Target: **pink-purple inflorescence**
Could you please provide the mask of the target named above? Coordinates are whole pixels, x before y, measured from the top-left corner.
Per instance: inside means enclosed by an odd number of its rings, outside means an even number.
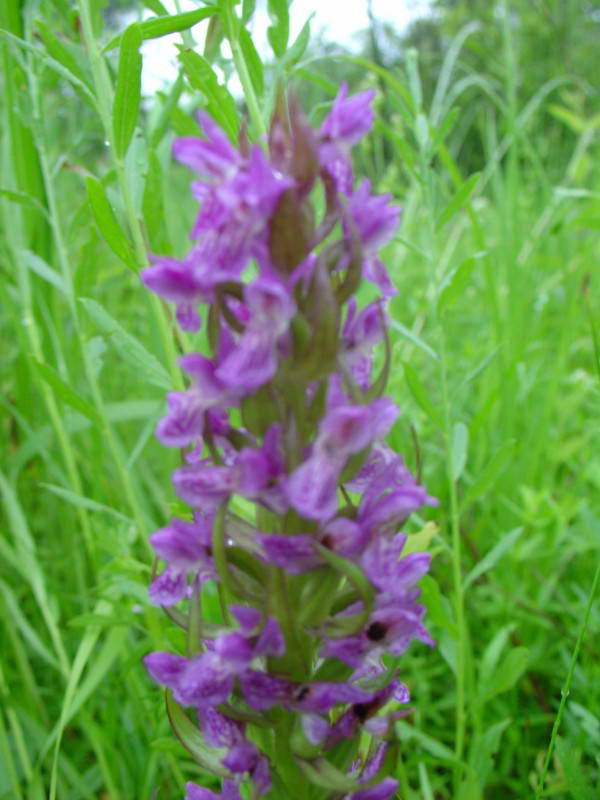
[[[265,148],[242,141],[237,149],[205,113],[199,116],[206,137],[176,140],[173,155],[200,176],[191,188],[201,207],[191,235],[195,245],[183,260],[160,257],[141,276],[152,291],[175,304],[178,323],[185,331],[198,331],[204,318],[208,354],[188,353],[179,362],[191,382],[187,391],[168,394],[168,414],[158,423],[157,436],[166,447],[184,448],[184,463],[172,475],[176,495],[193,509],[189,520],[174,519],[149,539],[166,567],[150,586],[151,601],[166,608],[182,602],[188,613],[175,616],[188,630],[189,653],[153,652],[144,660],[151,677],[170,690],[176,704],[197,709],[200,736],[216,754],[222,793],[188,783],[186,800],[239,800],[243,780],[253,796],[288,797],[291,783],[320,786],[321,796],[365,800],[386,800],[394,795],[394,721],[405,714],[409,693],[384,655],[400,656],[414,638],[431,645],[416,584],[429,567],[428,553],[401,554],[407,537],[398,530],[413,510],[434,502],[383,440],[400,412],[384,393],[389,365],[385,304],[395,290],[378,253],[396,231],[400,212],[386,197],[373,195],[367,179],[355,186],[350,155],[352,147],[373,127],[372,91],[348,97],[344,86],[319,130],[311,129],[293,101],[279,100]],[[222,600],[223,625],[204,624],[197,611],[203,584],[215,580]],[[355,296],[365,278],[375,286],[380,298],[360,309]],[[378,374],[373,376],[372,349],[384,341],[387,356]],[[357,746],[363,731],[374,737],[370,757],[362,760]]]

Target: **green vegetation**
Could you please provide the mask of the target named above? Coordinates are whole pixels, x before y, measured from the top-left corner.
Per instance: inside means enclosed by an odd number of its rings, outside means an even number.
[[[180,344],[166,308],[144,291],[137,276],[148,251],[181,256],[195,210],[187,200],[190,175],[170,158],[172,135],[198,132],[190,112],[201,104],[233,135],[239,128],[242,112],[211,65],[237,71],[245,92],[251,136],[263,131],[277,80],[288,80],[315,121],[346,76],[352,88],[379,87],[377,128],[362,147],[357,168],[404,204],[403,228],[385,257],[400,292],[392,302],[393,393],[404,412],[391,440],[442,503],[432,511],[434,567],[422,584],[436,650],[415,646],[399,663],[413,696],[414,713],[398,725],[402,743],[398,774],[403,800],[547,797],[584,800],[600,793],[600,607],[593,600],[600,558],[599,305],[597,297],[600,214],[600,108],[596,78],[600,5],[586,2],[438,2],[437,17],[415,24],[404,36],[374,26],[360,58],[309,41],[308,30],[288,44],[286,1],[272,2],[271,54],[258,54],[235,20],[251,18],[254,3],[223,0],[180,18],[165,18],[159,0],[144,2],[160,19],[126,29],[103,30],[102,0],[4,1],[0,6],[0,54],[2,67],[0,200],[1,490],[4,516],[0,518],[0,799],[124,800],[181,798],[184,780],[203,776],[170,732],[161,695],[140,664],[146,651],[179,645],[162,611],[148,605],[146,590],[153,567],[146,537],[174,511],[169,475],[177,461],[152,436],[168,388],[183,385],[175,361]],[[140,103],[141,39],[181,29],[180,75],[169,90]],[[230,40],[234,61],[227,64],[218,50],[222,36]],[[194,36],[209,27],[205,48],[192,50]],[[206,615],[218,614],[216,596],[206,602]]]

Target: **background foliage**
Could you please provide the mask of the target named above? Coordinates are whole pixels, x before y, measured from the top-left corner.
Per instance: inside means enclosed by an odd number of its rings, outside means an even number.
[[[143,654],[171,643],[171,625],[145,598],[152,567],[146,536],[174,511],[169,476],[175,461],[152,437],[168,388],[182,385],[174,360],[180,344],[166,308],[142,290],[136,274],[150,252],[182,256],[195,209],[188,198],[189,174],[170,159],[172,137],[197,132],[191,111],[203,105],[234,135],[247,109],[252,136],[260,135],[277,79],[289,81],[315,123],[345,78],[353,89],[378,86],[376,132],[363,144],[357,166],[379,189],[392,192],[404,204],[403,226],[386,259],[400,292],[391,304],[394,364],[392,392],[405,412],[392,441],[442,503],[431,515],[432,576],[422,584],[437,650],[414,647],[400,663],[414,697],[414,714],[398,726],[403,745],[398,771],[403,799],[541,797],[586,799],[600,792],[600,610],[589,602],[600,551],[598,353],[593,334],[598,315],[598,231],[600,224],[598,49],[600,42],[600,6],[597,2],[438,1],[433,14],[400,33],[372,18],[359,56],[304,32],[288,44],[286,2],[271,2],[270,53],[257,53],[245,31],[254,3],[198,5],[207,18],[181,31],[180,75],[171,87],[139,103],[139,41],[173,27],[159,1],[131,2],[6,0],[0,6],[2,85],[0,275],[2,370],[0,581],[0,798],[122,798],[180,798],[184,779],[201,775],[169,730],[161,698],[140,664]],[[540,782],[563,685],[571,667],[573,677],[542,790]],[[238,68],[247,102],[231,97],[223,80]],[[127,28],[147,7],[160,21]],[[587,611],[590,619],[578,653],[576,644]],[[222,38],[228,38],[234,58],[226,58]]]

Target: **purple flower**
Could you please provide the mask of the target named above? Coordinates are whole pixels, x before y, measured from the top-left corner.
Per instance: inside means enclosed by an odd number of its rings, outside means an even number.
[[[337,705],[350,703],[354,704],[368,702],[373,698],[373,693],[344,682],[316,682],[300,686],[295,693],[294,706],[302,712],[317,713],[326,713]]]
[[[195,305],[201,298],[205,297],[205,288],[198,279],[187,261],[180,261],[170,258],[162,258],[152,257],[154,265],[141,270],[141,278],[147,287],[162,298],[176,303],[178,321],[183,330],[194,331],[199,329],[201,320],[195,309]]]
[[[386,777],[382,781],[375,785],[352,793],[345,796],[344,800],[390,800],[396,793],[399,785],[398,781],[390,777]]]
[[[374,93],[371,89],[348,98],[347,94],[347,85],[344,83],[320,129],[319,159],[322,167],[329,175],[338,191],[349,196],[352,191],[353,176],[351,162],[349,156],[351,149],[372,128],[374,117],[372,106]]]
[[[236,679],[239,678],[244,692],[246,686],[254,687],[257,682],[256,677],[262,674],[251,669],[252,662],[259,657],[280,656],[284,654],[284,639],[276,619],[269,618],[257,636],[249,636],[242,632],[234,631],[220,635],[212,643],[210,649],[191,659],[187,659],[166,653],[154,653],[147,656],[144,662],[153,678],[173,691],[175,699],[184,706],[194,705],[201,708],[213,707],[228,700],[234,687]],[[265,709],[277,702],[277,697],[271,697]],[[237,614],[241,613],[239,607],[234,607]],[[265,675],[266,679],[271,680],[271,676]]]
[[[197,402],[205,408],[213,407],[225,402],[228,398],[226,386],[216,376],[216,367],[213,361],[197,353],[191,353],[180,358],[178,362],[182,369],[190,375],[194,382],[193,396],[197,398]]]
[[[316,448],[321,448],[332,457],[344,458],[365,448],[375,439],[385,435],[394,422],[399,412],[397,407],[389,398],[383,397],[367,406],[337,405],[329,411],[321,423],[319,436],[316,443]]]
[[[320,129],[321,138],[326,141],[333,142],[346,151],[356,144],[371,129],[374,119],[374,114],[372,108],[372,103],[375,94],[373,90],[367,90],[348,98],[347,93],[348,89],[347,84],[343,83],[330,111]]]
[[[223,181],[230,177],[239,167],[241,163],[241,158],[238,153],[231,145],[227,137],[222,131],[204,111],[199,111],[197,117],[207,136],[206,140],[190,137],[177,138],[173,145],[173,154],[176,159],[189,168],[211,180]]]
[[[329,724],[321,715],[308,713],[301,716],[301,724],[304,734],[310,743],[315,745],[320,744],[325,740],[331,729]]]
[[[335,552],[345,557],[352,558],[361,553],[369,540],[367,531],[355,521],[344,517],[339,517],[328,522],[324,529],[324,533],[321,541],[324,546],[328,547]]]
[[[254,632],[259,625],[261,620],[261,613],[256,609],[251,607],[238,605],[230,605],[229,608],[230,611],[237,621],[243,634],[247,636]]]
[[[316,451],[289,476],[285,486],[286,497],[292,507],[304,517],[325,522],[333,517],[337,509],[337,490],[339,467],[325,454],[320,451]]]
[[[204,416],[204,408],[199,404],[197,396],[189,392],[175,392],[167,394],[167,401],[169,410],[167,415],[160,420],[157,426],[156,435],[160,442],[168,447],[185,447],[202,435]]]
[[[311,536],[297,534],[292,536],[288,536],[273,534],[256,534],[261,547],[267,561],[295,575],[314,569],[323,563],[321,558],[315,553],[314,540]]]
[[[215,373],[218,379],[233,392],[241,396],[249,394],[268,382],[275,374],[277,367],[277,358],[274,343],[269,330],[256,330],[248,329],[242,336],[237,345],[219,365]]]
[[[285,643],[281,629],[276,619],[270,616],[267,620],[254,645],[253,656],[280,657],[284,655],[285,649]]]
[[[175,605],[183,599],[188,594],[188,585],[185,572],[175,568],[167,567],[160,576],[154,579],[149,588],[149,596],[150,602],[154,605],[165,607],[169,607]]]
[[[295,303],[289,291],[280,279],[273,277],[261,276],[246,287],[244,294],[244,299],[251,316],[250,324],[254,330],[264,330],[270,333],[274,341],[288,330],[289,323],[296,311]]]
[[[247,704],[256,711],[265,711],[276,705],[283,704],[289,701],[292,688],[292,684],[288,681],[258,670],[246,670],[240,676],[240,685]]]
[[[249,772],[260,796],[270,789],[270,772],[267,759],[262,756],[256,745],[248,740],[245,735],[245,725],[222,714],[213,708],[209,707],[201,707],[198,711],[201,729],[205,740],[208,745],[227,751],[222,761],[223,766],[235,775]]]
[[[186,783],[186,795],[184,800],[242,800],[241,796],[237,787],[233,781],[227,780],[223,782],[222,793],[217,794],[207,789],[190,782]]]
[[[144,659],[144,663],[151,677],[158,683],[166,686],[172,688],[177,684],[188,665],[188,659],[166,652],[159,651],[148,654]]]
[[[383,298],[387,300],[398,293],[397,289],[390,279],[388,271],[379,257],[367,257],[363,264],[363,276],[368,280],[375,284],[380,290]]]
[[[353,297],[350,302],[347,316],[344,325],[342,339],[344,350],[347,360],[351,362],[358,357],[369,355],[373,347],[384,339],[384,330],[386,323],[386,317],[380,301],[373,302],[367,306],[357,315],[357,307]]]
[[[326,640],[320,652],[321,657],[334,657],[354,668],[359,668],[367,655],[385,652],[400,656],[406,651],[412,640],[416,638],[430,646],[435,645],[421,622],[426,609],[415,602],[420,592],[416,591],[397,592],[389,599],[384,594],[377,597],[375,608],[363,630],[354,635]],[[345,613],[360,610],[350,607]]]
[[[372,195],[370,181],[365,179],[354,193],[349,197],[348,210],[350,219],[345,221],[346,229],[353,224],[360,239],[364,252],[368,254],[374,254],[389,241],[397,228],[400,215],[400,208],[388,205],[392,195]]]
[[[202,464],[179,467],[173,474],[173,482],[177,495],[193,508],[201,509],[207,513],[215,511],[231,494],[235,488],[235,477],[232,469],[228,467],[214,466]]]
[[[374,538],[362,554],[361,561],[365,573],[373,585],[386,594],[402,597],[405,591],[416,584],[429,569],[431,558],[430,553],[414,553],[403,558],[399,557],[406,541],[406,535],[399,534],[390,539],[384,536]]]
[[[217,653],[208,651],[189,661],[186,668],[179,677],[176,685],[169,687],[173,689],[175,700],[185,706],[215,706],[228,700],[234,687],[236,674],[236,665],[227,660]]]
[[[252,149],[249,159],[245,161],[230,179],[209,187],[203,184],[193,184],[194,194],[203,203],[191,236],[197,238],[207,232],[219,232],[219,241],[213,240],[213,246],[219,245],[217,261],[224,263],[228,260],[236,264],[236,269],[242,268],[252,252],[255,237],[259,237],[265,233],[268,220],[281,193],[294,184],[292,180],[276,172],[266,159],[259,146]]]
[[[205,740],[208,745],[218,748],[228,748],[241,741],[244,737],[244,733],[243,724],[224,715],[215,709],[209,706],[203,706],[198,709],[198,714],[200,722],[200,726]]]

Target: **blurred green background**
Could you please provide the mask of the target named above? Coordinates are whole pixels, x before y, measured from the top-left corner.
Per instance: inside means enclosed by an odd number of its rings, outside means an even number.
[[[436,557],[423,589],[436,650],[415,646],[399,663],[413,696],[414,713],[401,724],[400,798],[411,800],[533,797],[538,787],[554,721],[584,618],[600,553],[600,458],[598,363],[600,184],[600,3],[580,0],[440,0],[402,31],[375,16],[348,48],[307,29],[287,43],[282,3],[272,4],[270,48],[258,52],[247,35],[236,39],[260,113],[267,121],[277,79],[292,87],[312,122],[319,123],[343,79],[355,90],[377,87],[375,132],[358,148],[355,169],[404,205],[402,228],[384,256],[399,291],[390,306],[394,363],[390,391],[404,411],[391,440],[442,503],[429,516],[438,526],[429,547]],[[171,623],[146,601],[153,560],[146,539],[173,511],[169,474],[177,460],[152,437],[168,388],[182,385],[174,357],[185,342],[171,329],[170,312],[144,290],[137,275],[149,252],[182,256],[196,208],[188,189],[191,177],[169,154],[173,137],[198,133],[192,111],[204,106],[233,131],[247,109],[237,90],[218,1],[214,14],[179,35],[180,45],[204,54],[203,73],[183,55],[174,82],[137,104],[135,90],[120,77],[119,44],[110,41],[143,13],[164,17],[162,3],[3,0],[0,6],[0,53],[2,60],[0,210],[1,394],[0,653],[0,799],[124,800],[181,798],[184,779],[206,780],[168,729],[161,694],[148,678],[140,660],[148,650],[177,646]],[[600,795],[600,612],[597,602],[591,608],[541,797],[584,799]],[[131,144],[113,129],[119,99],[135,114]],[[244,30],[252,31],[253,2],[236,5]]]

